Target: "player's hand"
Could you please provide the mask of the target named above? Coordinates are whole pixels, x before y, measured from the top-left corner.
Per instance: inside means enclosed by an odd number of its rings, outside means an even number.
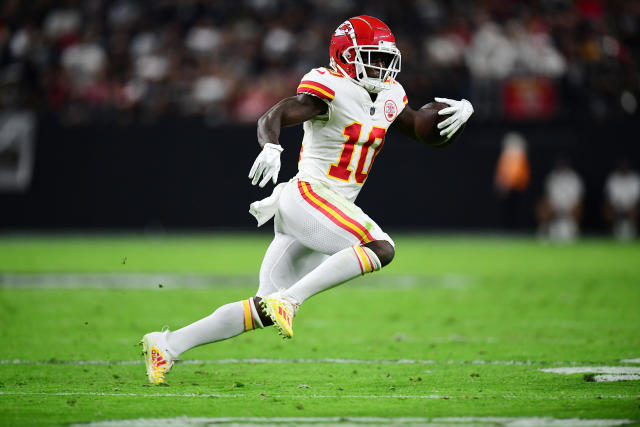
[[[435,100],[442,103],[449,105],[449,107],[444,108],[437,113],[440,115],[452,115],[437,125],[438,129],[442,129],[439,134],[448,140],[466,123],[474,111],[473,107],[469,101],[465,99],[458,101],[450,99],[436,97]]]
[[[248,176],[252,181],[252,185],[256,185],[260,180],[259,187],[264,187],[271,178],[274,185],[276,184],[281,165],[280,154],[283,150],[283,147],[276,144],[268,143],[264,145],[262,150],[254,162]],[[261,176],[262,176],[262,180],[260,181]]]

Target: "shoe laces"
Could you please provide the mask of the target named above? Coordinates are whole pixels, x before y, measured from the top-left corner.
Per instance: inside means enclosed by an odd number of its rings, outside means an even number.
[[[290,305],[292,311],[293,317],[297,313],[300,303],[299,303],[292,298],[284,295],[284,293],[285,289],[283,288],[279,289],[279,293],[278,298]]]

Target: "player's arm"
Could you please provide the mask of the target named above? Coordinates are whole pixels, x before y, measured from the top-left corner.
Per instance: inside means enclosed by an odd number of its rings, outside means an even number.
[[[410,138],[434,147],[443,147],[452,143],[462,132],[467,121],[474,111],[472,105],[466,100],[457,101],[444,98],[436,98],[437,102],[428,104],[416,111],[407,105],[391,126]]]
[[[398,116],[391,126],[392,128],[396,129],[409,138],[426,144],[432,146],[439,146],[448,145],[446,139],[440,136],[435,126],[431,127],[431,132],[426,134],[418,131],[418,123],[421,121],[426,121],[427,119],[422,112],[424,110],[414,110],[407,105]]]
[[[326,103],[319,98],[311,95],[301,94],[283,99],[268,110],[264,115],[259,118],[257,128],[258,143],[262,149],[268,143],[280,145],[278,141],[281,128],[302,123],[315,117],[326,113],[328,108]]]
[[[254,162],[249,174],[253,186],[259,182],[259,187],[264,187],[269,180],[276,184],[280,166],[280,154],[283,149],[278,142],[281,128],[302,123],[315,117],[327,113],[328,107],[324,101],[312,95],[298,94],[298,95],[281,100],[265,113],[258,121],[257,132],[258,142],[262,150]]]

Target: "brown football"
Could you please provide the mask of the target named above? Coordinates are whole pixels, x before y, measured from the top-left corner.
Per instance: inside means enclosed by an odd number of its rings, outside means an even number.
[[[438,115],[438,111],[449,106],[446,104],[434,101],[422,106],[417,112],[415,126],[416,132],[418,137],[427,144],[436,146],[445,143],[444,139],[440,135],[440,129],[437,128],[437,124],[449,117]]]

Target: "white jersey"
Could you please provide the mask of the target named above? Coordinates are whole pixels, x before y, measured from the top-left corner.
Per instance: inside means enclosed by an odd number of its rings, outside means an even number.
[[[622,210],[627,210],[632,208],[637,204],[640,199],[640,176],[635,172],[626,173],[614,172],[608,177],[605,189],[608,200],[615,209]]]
[[[328,112],[304,123],[304,135],[300,156],[298,177],[304,181],[322,183],[351,201],[355,200],[368,176],[375,158],[382,148],[388,128],[406,106],[407,100],[403,87],[397,81],[392,81],[388,88],[378,93],[375,102],[366,90],[349,79],[327,68],[316,68],[307,73],[302,79],[296,93],[317,96],[328,104]]]
[[[551,172],[548,176],[546,182],[546,188],[552,208],[557,211],[567,212],[574,208],[575,205],[581,201],[583,194],[583,185],[579,176],[572,169],[559,169]]]

